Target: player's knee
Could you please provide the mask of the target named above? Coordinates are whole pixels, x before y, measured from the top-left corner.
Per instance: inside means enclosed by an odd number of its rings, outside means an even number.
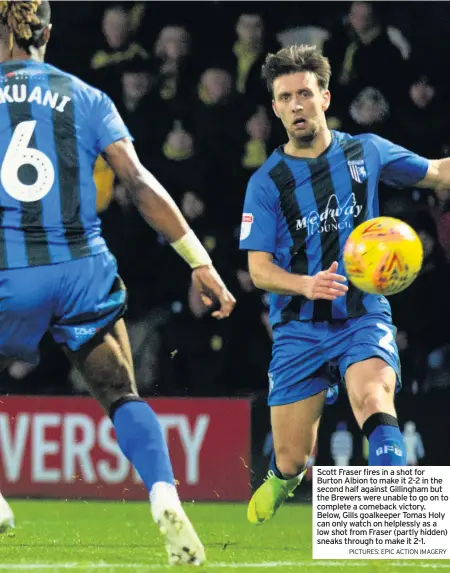
[[[358,395],[354,401],[354,408],[362,417],[366,418],[374,413],[387,411],[392,407],[394,400],[394,390],[391,385],[383,381],[367,385],[363,392]]]
[[[99,402],[105,411],[109,412],[112,405],[125,398],[132,396],[138,396],[138,394],[132,374],[126,364],[124,363],[116,366],[115,370],[110,376],[105,379],[100,379],[96,377],[91,377],[89,385],[92,394]]]
[[[132,396],[138,396],[138,394],[132,373],[125,362],[122,362],[116,369],[109,382],[105,383],[103,387],[103,393],[101,402],[104,409],[108,412],[113,404],[125,398]]]
[[[277,468],[285,477],[292,477],[297,475],[306,467],[310,453],[300,451],[296,451],[290,447],[281,447],[276,449],[275,455]]]

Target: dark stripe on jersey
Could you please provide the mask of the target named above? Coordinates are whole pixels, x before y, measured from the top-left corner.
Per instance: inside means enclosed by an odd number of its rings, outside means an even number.
[[[348,141],[341,141],[340,144],[344,153],[352,187],[352,192],[355,196],[356,204],[364,206],[357,218],[356,216],[353,223],[355,228],[366,219],[368,208],[368,175],[361,183],[351,177],[348,162],[351,161],[364,160],[364,154],[362,144],[357,140],[352,140]],[[349,282],[349,289],[346,296],[346,300],[347,312],[349,317],[356,317],[366,314],[367,312],[363,303],[364,293]]]
[[[4,212],[4,208],[0,208],[0,269],[6,269],[7,267],[6,246],[4,230],[3,225]],[[3,67],[4,66],[0,66],[0,71],[1,77],[5,73]]]
[[[306,252],[306,247],[307,229],[303,228],[299,230],[296,229],[297,221],[302,219],[302,217],[297,199],[295,194],[296,188],[296,182],[292,171],[282,159],[268,174],[276,186],[280,197],[280,206],[288,227],[293,243],[290,248],[291,256],[290,268],[292,273],[306,275],[308,274],[308,264]],[[291,300],[281,312],[281,321],[298,320],[302,304],[306,299],[300,295],[294,296]]]
[[[58,165],[61,213],[65,236],[73,258],[79,258],[90,254],[90,249],[81,218],[79,167],[77,144],[77,138],[74,114],[71,78],[60,75],[50,75],[49,80],[49,88],[52,93],[58,93],[61,99],[65,96],[72,98],[66,104],[63,112],[53,110],[52,114],[55,146]]]
[[[308,166],[310,171],[311,183],[317,207],[317,212],[321,215],[328,209],[336,210],[338,207],[330,171],[330,166],[326,157],[321,157],[313,161],[308,162]],[[325,216],[322,224],[331,226],[328,230],[320,232],[321,250],[321,270],[327,270],[333,261],[339,261],[340,252],[339,233],[337,226],[338,220],[334,221],[331,217]],[[326,300],[315,300],[314,303],[312,321],[332,321],[332,301]],[[336,223],[335,228],[332,227],[334,222]]]
[[[29,266],[43,265],[51,264],[51,258],[49,250],[47,234],[43,225],[43,217],[42,202],[40,200],[31,202],[21,202],[21,216],[20,227],[24,234],[27,258]],[[8,109],[11,125],[11,133],[13,133],[19,123],[26,121],[33,121],[31,106],[27,100],[20,102],[8,103]],[[24,165],[22,177],[19,176],[24,183],[31,184],[35,179],[35,174],[30,170],[30,166]],[[4,64],[4,71],[8,74],[21,70],[26,70],[26,66],[22,63]],[[10,92],[13,85],[22,85],[26,82],[29,86],[29,80],[24,78],[16,78],[13,75],[5,85],[10,85]],[[34,130],[28,146],[27,147],[37,149],[36,141]]]

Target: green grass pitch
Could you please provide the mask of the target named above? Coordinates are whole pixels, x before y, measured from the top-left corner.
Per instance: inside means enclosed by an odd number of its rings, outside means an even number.
[[[0,572],[61,573],[71,571],[75,573],[153,573],[173,569],[178,572],[197,571],[204,573],[227,571],[231,573],[261,573],[265,571],[276,573],[338,573],[342,572],[381,573],[417,573],[427,571],[450,571],[450,561],[375,560],[367,561],[314,561],[311,557],[311,506],[287,504],[271,522],[256,528],[246,522],[246,505],[213,503],[207,504],[186,504],[185,508],[195,525],[206,547],[208,562],[203,568],[180,567],[170,568],[166,565],[166,556],[157,530],[151,519],[148,505],[144,503],[12,500],[11,505],[16,514],[17,526],[13,534],[0,536]]]

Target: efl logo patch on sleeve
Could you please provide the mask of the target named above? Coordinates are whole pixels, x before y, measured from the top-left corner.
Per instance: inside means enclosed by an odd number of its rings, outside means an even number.
[[[240,237],[240,241],[244,240],[249,237],[251,231],[251,227],[254,219],[252,214],[250,213],[243,213],[241,226]]]

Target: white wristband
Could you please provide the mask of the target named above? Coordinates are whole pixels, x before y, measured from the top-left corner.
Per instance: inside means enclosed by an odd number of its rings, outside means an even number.
[[[202,244],[195,234],[191,229],[181,238],[171,244],[175,251],[189,264],[192,269],[194,269],[200,266],[208,265],[212,264],[211,258]]]

